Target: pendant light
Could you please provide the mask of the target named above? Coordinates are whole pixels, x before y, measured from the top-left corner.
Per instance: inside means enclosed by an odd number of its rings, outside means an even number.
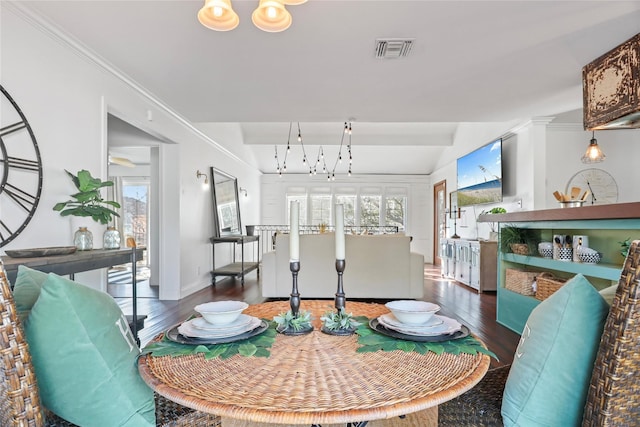
[[[197,16],[200,23],[210,29],[218,31],[230,31],[237,27],[239,23],[239,18],[235,11],[232,8],[230,0],[206,0],[204,6],[199,11]]]
[[[252,13],[252,21],[256,27],[267,32],[280,32],[286,30],[292,24],[292,17],[285,7],[282,0],[260,0],[259,7]]]
[[[586,164],[603,162],[606,157],[598,145],[597,141],[595,138],[595,133],[596,132],[592,131],[592,138],[585,154],[582,156],[581,161]]]

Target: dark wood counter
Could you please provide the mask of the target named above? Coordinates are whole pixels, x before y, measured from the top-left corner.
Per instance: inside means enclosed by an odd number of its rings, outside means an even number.
[[[611,219],[633,219],[640,218],[640,202],[633,202],[605,205],[592,205],[574,208],[563,208],[529,211],[524,211],[501,214],[483,214],[478,217],[478,222],[516,222],[539,221],[576,220]]]

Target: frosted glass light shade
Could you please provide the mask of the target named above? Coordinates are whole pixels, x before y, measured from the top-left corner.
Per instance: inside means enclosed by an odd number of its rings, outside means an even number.
[[[198,19],[201,24],[210,29],[218,31],[230,31],[237,27],[239,23],[239,17],[232,8],[230,0],[205,0],[205,5],[198,11]]]
[[[292,18],[281,0],[260,0],[259,6],[254,11],[252,15],[252,21],[255,26],[266,32],[280,32],[286,30],[292,24]]]

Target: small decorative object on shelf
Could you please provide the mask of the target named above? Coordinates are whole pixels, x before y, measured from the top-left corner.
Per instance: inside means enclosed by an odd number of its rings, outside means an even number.
[[[74,244],[78,250],[82,251],[87,250],[93,250],[93,236],[91,232],[85,227],[80,227],[74,234]]]
[[[113,226],[109,226],[104,233],[103,238],[103,249],[119,249],[120,247],[121,239],[119,231]]]
[[[323,323],[322,332],[333,335],[352,335],[354,332],[362,323],[354,319],[352,313],[347,313],[343,307],[336,312],[328,311],[321,317]]]
[[[534,233],[531,229],[512,226],[506,226],[501,228],[500,233],[500,247],[503,252],[512,252],[519,255],[526,255],[533,254],[537,246],[536,239]]]
[[[70,196],[73,199],[58,203],[52,209],[59,212],[61,216],[89,217],[95,221],[103,224],[107,224],[112,221],[113,217],[120,215],[114,209],[121,208],[120,204],[114,201],[104,200],[99,192],[101,188],[113,186],[113,181],[102,181],[101,179],[92,177],[89,171],[85,170],[81,170],[75,175],[65,170],[66,173],[70,178],[78,191]],[[90,250],[93,248],[92,235],[90,244],[84,243],[78,243],[78,231],[76,231],[74,238],[74,242],[79,250]],[[80,228],[91,234],[84,226]]]

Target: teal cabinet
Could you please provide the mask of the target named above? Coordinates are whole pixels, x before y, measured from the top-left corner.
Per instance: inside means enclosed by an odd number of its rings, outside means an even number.
[[[624,258],[620,253],[621,246],[619,242],[628,238],[640,240],[640,203],[625,203],[612,205],[509,213],[497,215],[480,215],[479,222],[498,222],[501,229],[507,226],[513,226],[532,229],[540,241],[552,241],[554,235],[587,235],[590,247],[602,253],[602,260],[597,265],[571,261],[563,261],[541,257],[538,253],[527,255],[519,255],[499,250],[498,258],[497,322],[516,332],[521,334],[530,313],[540,302],[533,296],[522,295],[505,288],[505,270],[509,268],[531,271],[549,272],[559,278],[569,278],[581,273],[587,277],[594,287],[601,289],[616,283],[619,279]]]

